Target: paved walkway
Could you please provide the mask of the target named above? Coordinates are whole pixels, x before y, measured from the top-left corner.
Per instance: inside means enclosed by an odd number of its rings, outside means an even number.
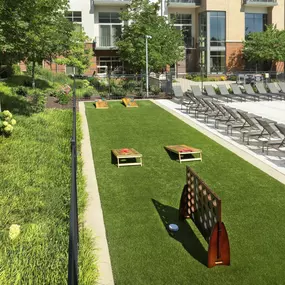
[[[212,139],[233,152],[245,160],[249,162],[260,169],[281,182],[285,184],[285,152],[279,151],[277,155],[275,153],[266,155],[261,152],[261,148],[255,145],[248,146],[241,143],[239,138],[230,137],[225,134],[225,129],[216,129],[211,125],[206,125],[203,120],[199,121],[185,113],[181,111],[180,104],[175,103],[169,100],[164,100],[153,100],[153,102],[160,106],[172,114],[186,123]]]
[[[231,107],[244,110],[245,111],[270,119],[279,123],[284,123],[285,125],[285,101],[262,101],[258,102],[243,102],[229,103],[228,105]]]
[[[83,174],[86,179],[86,190],[88,194],[88,199],[87,208],[85,214],[85,224],[87,228],[91,230],[95,238],[94,243],[94,248],[96,248],[94,254],[96,255],[98,268],[99,272],[99,279],[97,284],[102,285],[113,285],[114,283],[110,258],[103,216],[95,171],[88,126],[87,121],[85,113],[85,106],[84,102],[79,102],[79,112],[81,116],[82,120],[82,130],[83,134],[82,147],[82,156],[84,164],[83,167]]]

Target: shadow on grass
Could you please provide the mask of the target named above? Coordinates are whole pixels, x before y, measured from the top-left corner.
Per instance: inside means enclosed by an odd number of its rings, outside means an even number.
[[[151,199],[164,225],[166,230],[170,236],[182,244],[185,249],[191,256],[202,264],[207,266],[207,252],[191,228],[187,221],[183,221],[179,220],[179,210],[170,206],[164,205],[157,201],[153,199]],[[177,224],[179,228],[178,232],[170,232],[167,225],[172,224]]]
[[[24,115],[28,116],[31,115],[32,111],[32,106],[31,104],[26,98],[17,96],[12,96],[6,95],[2,93],[1,95],[0,93],[1,106],[2,110],[8,110],[12,112],[12,114]]]
[[[178,161],[179,163],[179,158],[178,154],[175,153],[169,150],[164,147],[164,148],[168,155],[170,159],[174,161]],[[180,158],[185,159],[190,159],[195,157],[191,154],[184,154],[180,156],[182,157]]]
[[[137,159],[135,158],[126,158],[122,159],[121,157],[120,161],[120,165],[123,166],[124,163],[136,163],[137,161]],[[118,162],[117,160],[117,157],[114,155],[112,151],[111,152],[111,164],[115,165],[116,167]]]

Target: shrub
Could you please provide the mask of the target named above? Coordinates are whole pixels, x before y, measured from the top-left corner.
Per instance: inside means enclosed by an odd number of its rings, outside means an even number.
[[[36,90],[38,89],[34,90],[33,90],[30,95],[32,96],[32,103],[31,101],[32,106],[31,107],[33,112],[36,113],[43,112],[45,108],[46,104],[46,95],[40,90]]]
[[[100,86],[100,82],[97,78],[93,77],[89,78],[88,79],[89,82],[93,87],[98,88]]]
[[[27,73],[28,75],[32,75],[32,64],[33,66],[32,62],[31,62],[27,64]],[[42,68],[37,62],[35,65],[35,74],[40,74]]]
[[[68,104],[71,98],[71,94],[70,92],[66,92],[63,90],[61,90],[57,92],[57,96],[56,96],[58,99],[58,103],[64,105]]]
[[[92,97],[90,96],[98,95],[98,91],[91,86],[87,88],[83,94],[83,96],[85,99],[89,99]]]
[[[126,90],[120,87],[116,87],[112,86],[111,89],[111,91],[112,95],[113,95],[117,97],[121,98],[125,96],[126,96]]]
[[[225,76],[221,76],[220,79],[222,81],[226,81],[227,79],[227,77]]]
[[[28,91],[27,87],[21,86],[17,88],[16,87],[14,91],[17,95],[26,97],[28,95]]]
[[[0,133],[6,136],[10,136],[11,135],[13,131],[14,125],[16,125],[16,121],[17,120],[13,119],[13,116],[10,111],[6,110],[2,111],[4,112],[0,112]]]
[[[151,86],[151,91],[154,95],[158,95],[161,90],[160,87],[156,86]]]
[[[15,75],[21,75],[21,70],[19,65],[17,64],[13,64],[12,67],[12,74]]]
[[[88,80],[83,80],[77,79],[76,82],[76,88],[79,89],[87,88],[90,84]]]

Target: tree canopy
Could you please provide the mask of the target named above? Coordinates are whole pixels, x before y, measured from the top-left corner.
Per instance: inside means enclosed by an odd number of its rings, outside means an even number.
[[[116,45],[119,49],[119,53],[122,59],[127,62],[132,69],[138,72],[146,66],[146,34],[152,38],[148,40],[148,61],[150,70],[156,71],[160,70],[168,65],[172,65],[183,58],[184,50],[184,46],[181,32],[174,27],[173,22],[169,22],[167,18],[158,15],[159,3],[151,3],[147,0],[133,0],[126,10],[121,13],[121,19],[126,22],[128,21],[130,25],[125,25],[121,34],[116,42]]]
[[[73,31],[70,41],[71,42],[70,47],[66,52],[64,55],[64,58],[59,58],[55,60],[57,63],[75,67],[80,75],[90,66],[90,62],[92,55],[91,49],[87,47],[86,48],[85,42],[87,42],[88,38],[86,34],[82,31],[81,32]]]
[[[275,25],[270,25],[266,27],[266,31],[262,32],[257,32],[249,34],[244,42],[243,52],[246,59],[251,62],[269,61],[276,62],[281,61],[285,61],[285,30],[278,30]]]
[[[73,27],[72,23],[67,20],[64,13],[68,8],[68,0],[19,0],[15,1],[5,0],[1,0],[0,9],[0,19],[1,17],[0,27],[1,35],[0,40],[0,44],[2,51],[2,58],[9,63],[17,62],[21,60],[30,61],[35,67],[35,63],[62,54],[69,46],[69,40]]]

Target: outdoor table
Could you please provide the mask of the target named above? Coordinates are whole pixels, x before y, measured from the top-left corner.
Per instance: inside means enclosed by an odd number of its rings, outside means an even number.
[[[183,161],[198,161],[198,160],[202,161],[202,150],[194,148],[190,146],[184,145],[172,145],[164,147],[168,150],[174,153],[178,154],[178,159],[180,163]],[[188,157],[191,153],[192,157]]]
[[[141,154],[134,149],[132,148],[126,148],[122,149],[113,149],[112,152],[117,159],[117,165],[118,167],[123,166],[131,166],[138,165],[142,166],[142,154]],[[129,160],[134,158],[135,160],[136,161],[132,162]]]

